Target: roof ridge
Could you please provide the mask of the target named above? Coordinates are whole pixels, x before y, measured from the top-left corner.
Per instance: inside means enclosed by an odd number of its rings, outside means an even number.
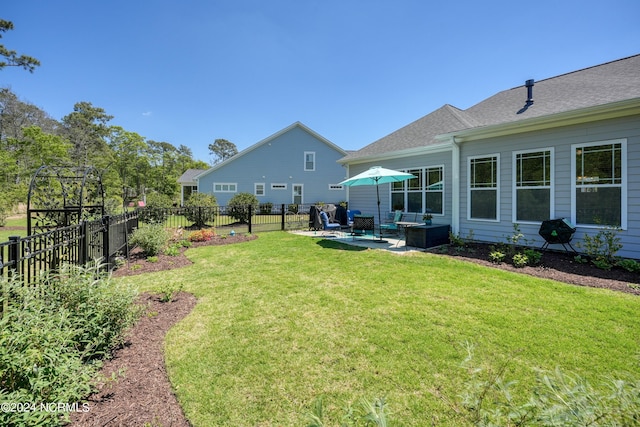
[[[640,54],[631,55],[626,57],[617,59],[602,63],[586,67],[568,72],[549,77],[535,81],[536,84],[542,82],[578,73],[608,65],[618,62],[624,61],[636,57],[640,57]],[[526,85],[519,85],[507,90],[517,89]]]

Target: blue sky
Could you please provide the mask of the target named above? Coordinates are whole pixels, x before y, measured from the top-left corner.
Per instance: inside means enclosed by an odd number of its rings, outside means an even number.
[[[57,120],[70,113],[77,102],[86,101],[114,116],[112,123],[151,139],[190,147],[197,159],[209,161],[208,145],[218,138],[228,139],[241,151],[298,120],[345,150],[356,150],[448,103],[463,110],[500,91],[521,85],[529,78],[538,80],[640,53],[640,2],[633,0],[476,1],[379,0],[216,0],[148,1],[144,0],[76,1],[10,0],[0,8],[0,18],[14,22],[15,30],[5,33],[0,43],[19,53],[36,57],[43,64],[31,74],[21,69],[6,68],[0,72],[0,86],[8,87],[23,100],[36,104]]]

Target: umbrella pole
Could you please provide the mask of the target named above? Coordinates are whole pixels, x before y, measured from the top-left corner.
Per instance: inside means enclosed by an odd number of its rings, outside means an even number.
[[[379,186],[377,183],[377,179],[376,181],[377,202],[378,217],[379,219],[379,240],[376,240],[377,243],[385,243],[386,241],[387,240],[382,240],[381,230],[381,220],[380,205],[379,190]],[[375,229],[374,232],[375,234]]]

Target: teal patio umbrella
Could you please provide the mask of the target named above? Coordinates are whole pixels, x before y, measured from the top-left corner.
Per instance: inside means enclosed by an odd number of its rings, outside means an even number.
[[[374,166],[366,171],[347,179],[339,183],[340,185],[351,186],[372,185],[376,185],[377,203],[379,221],[379,225],[381,222],[379,188],[379,184],[391,183],[404,181],[416,177],[409,173],[388,169],[378,166]],[[381,232],[380,234],[380,242],[382,242]]]

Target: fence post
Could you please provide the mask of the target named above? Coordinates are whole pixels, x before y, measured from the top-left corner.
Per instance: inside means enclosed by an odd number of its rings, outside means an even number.
[[[103,257],[103,261],[106,265],[107,270],[110,270],[111,266],[110,263],[111,259],[110,254],[110,217],[111,216],[107,215],[102,218],[103,232],[102,231],[103,237],[102,235],[103,240],[102,245]]]
[[[285,203],[281,204],[281,230],[285,231],[285,219],[286,215],[285,208]]]
[[[86,265],[87,261],[89,240],[87,234],[88,228],[86,219],[80,223],[80,231],[81,235],[79,243],[79,265],[82,266]]]
[[[248,205],[248,233],[252,234],[252,214],[253,214],[251,205]]]
[[[18,236],[10,236],[9,238],[10,244],[8,248],[8,269],[13,270],[13,274],[18,276],[21,274],[20,239],[22,239]],[[11,266],[13,260],[13,267]]]

